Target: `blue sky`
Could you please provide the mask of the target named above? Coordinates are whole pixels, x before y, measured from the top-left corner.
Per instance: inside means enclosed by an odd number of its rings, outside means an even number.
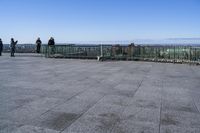
[[[17,39],[22,43],[34,43],[37,37],[41,37],[43,42],[47,42],[48,38],[52,36],[55,38],[56,42],[62,43],[67,42],[79,42],[102,41],[118,41],[140,39],[152,39],[175,38],[200,38],[200,0],[0,0],[1,9],[0,10],[0,37],[5,43],[9,43],[11,36]]]

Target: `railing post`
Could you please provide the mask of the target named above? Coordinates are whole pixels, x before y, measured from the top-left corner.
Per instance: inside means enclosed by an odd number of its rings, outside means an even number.
[[[103,57],[103,45],[101,43],[101,57]]]
[[[49,46],[47,44],[47,58],[49,58]]]
[[[190,54],[189,58],[191,62],[191,45],[189,48],[189,56]]]
[[[174,48],[174,64],[175,62],[175,58],[176,56],[175,53],[176,55],[175,51],[176,53],[175,49],[175,45]]]

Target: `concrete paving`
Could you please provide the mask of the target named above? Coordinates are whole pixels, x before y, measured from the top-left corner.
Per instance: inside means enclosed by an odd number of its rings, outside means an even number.
[[[120,61],[112,62],[98,62],[94,60],[53,59],[49,59],[33,54],[16,54],[15,58],[10,58],[8,53],[0,57],[0,133],[79,133],[200,133],[200,67],[180,64],[170,64],[147,62]]]

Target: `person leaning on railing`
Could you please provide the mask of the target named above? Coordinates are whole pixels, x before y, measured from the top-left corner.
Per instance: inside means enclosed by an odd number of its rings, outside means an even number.
[[[55,54],[55,46],[54,48],[55,42],[53,37],[51,37],[48,42],[48,46],[50,51],[50,54]]]
[[[0,37],[0,57],[2,55],[3,47],[3,43]]]

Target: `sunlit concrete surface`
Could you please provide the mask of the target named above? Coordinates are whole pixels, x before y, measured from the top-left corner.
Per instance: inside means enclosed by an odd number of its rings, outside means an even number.
[[[58,132],[67,133],[200,133],[200,67],[180,64],[170,64],[146,62],[121,61],[109,62],[98,62],[94,60],[51,59],[45,58],[39,55],[31,54],[17,54],[15,58],[10,58],[8,53],[0,57],[0,133],[60,133]]]

